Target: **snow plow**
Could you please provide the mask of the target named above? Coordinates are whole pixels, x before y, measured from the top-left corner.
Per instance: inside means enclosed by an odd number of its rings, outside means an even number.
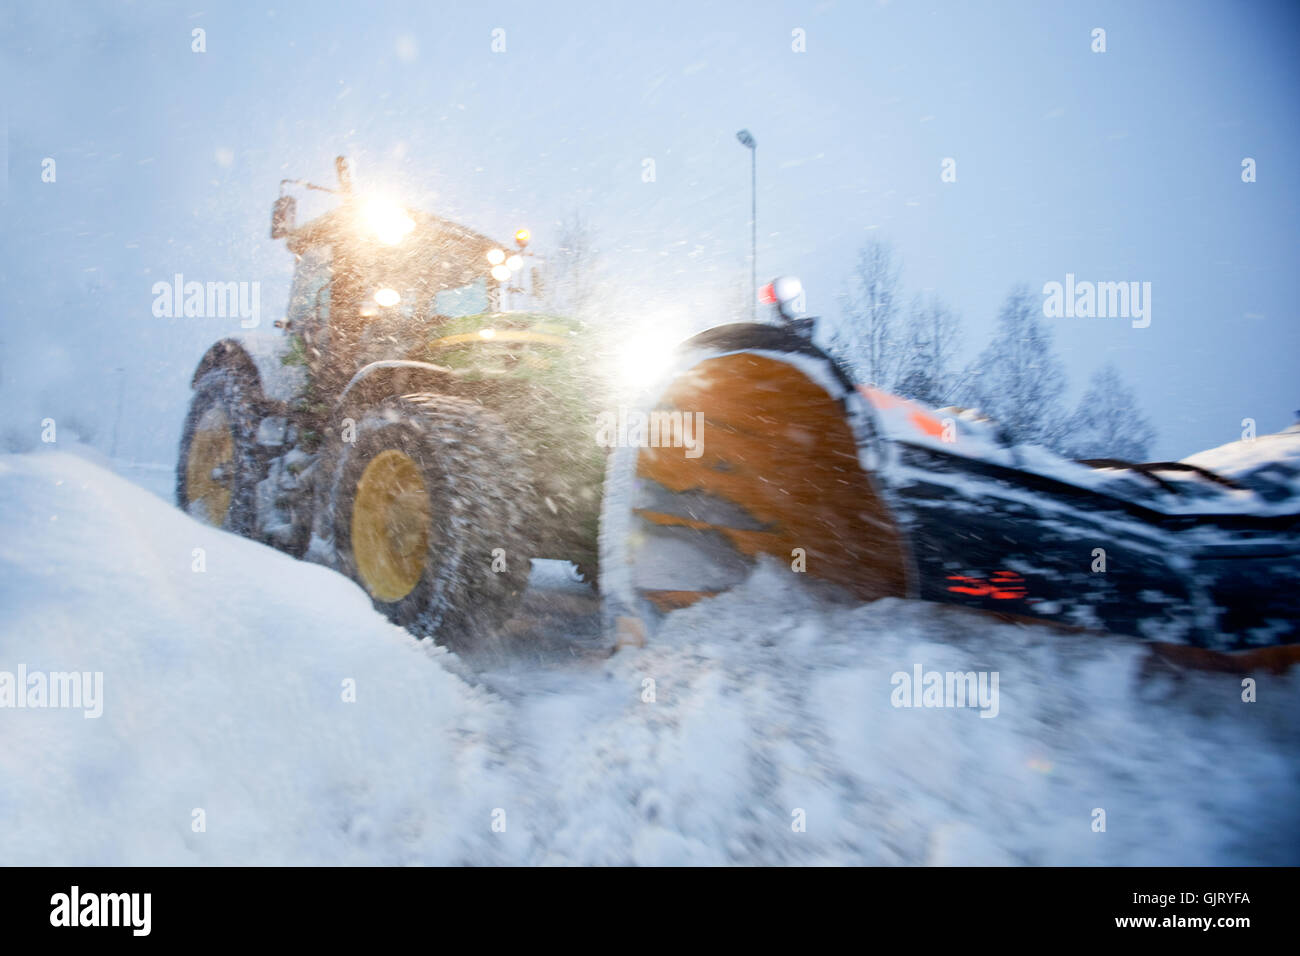
[[[564,558],[592,577],[596,567],[596,530],[605,453],[589,437],[600,387],[589,372],[582,324],[560,317],[502,310],[502,297],[518,294],[529,233],[516,232],[514,251],[464,226],[384,200],[354,196],[349,166],[340,156],[338,189],[285,180],[273,209],[271,237],[285,240],[297,263],[282,335],[246,335],[219,341],[205,353],[192,379],[194,393],[182,433],[175,484],[178,505],[201,520],[339,570],[366,589],[378,610],[416,634],[462,647],[510,616],[527,585],[531,557]],[[337,207],[299,226],[291,184],[337,195]]]
[[[1300,642],[1300,429],[1172,462],[1072,461],[1005,441],[998,426],[970,410],[932,408],[855,383],[815,342],[816,321],[800,315],[798,280],[778,279],[768,290],[777,321],[723,325],[688,339],[632,411],[642,426],[601,435],[612,404],[592,331],[568,318],[502,309],[503,297],[517,293],[529,235],[516,233],[516,251],[447,219],[354,195],[349,168],[340,157],[338,190],[285,180],[273,209],[271,237],[284,239],[297,264],[282,335],[242,335],[212,345],[197,367],[177,465],[176,501],[194,517],[343,572],[366,590],[378,610],[415,633],[464,649],[512,615],[527,585],[531,558],[563,558],[599,582],[607,628],[619,643],[643,641],[665,615],[736,586],[762,561],[774,561],[860,601],[902,596],[1077,627],[1104,629],[1215,654]],[[338,206],[299,226],[287,185],[336,193]]]
[[[771,560],[833,584],[860,601],[889,596],[917,598],[1006,615],[1107,630],[1216,653],[1300,642],[1300,426],[1175,462],[1070,461],[1040,448],[1008,444],[996,424],[964,408],[934,409],[851,381],[834,359],[813,344],[814,320],[799,317],[781,302],[782,325],[734,324],[706,331],[682,344],[672,364],[640,403],[647,412],[703,416],[694,457],[672,447],[620,447],[610,458],[602,520],[602,582],[609,626],[635,644],[665,615],[744,581],[757,561]]]

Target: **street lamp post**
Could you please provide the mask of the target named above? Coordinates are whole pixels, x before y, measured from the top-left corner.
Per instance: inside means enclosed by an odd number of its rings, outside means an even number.
[[[743,129],[736,134],[739,142],[751,152],[751,287],[750,292],[752,321],[757,321],[756,236],[756,141],[748,129]]]

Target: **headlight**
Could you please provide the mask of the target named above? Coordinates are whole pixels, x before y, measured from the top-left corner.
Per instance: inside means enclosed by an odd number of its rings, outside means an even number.
[[[490,250],[487,254],[487,258],[490,264],[494,266],[502,264],[506,258],[506,253],[501,249],[497,248]]]
[[[381,242],[390,245],[396,245],[415,228],[415,222],[401,207],[387,200],[375,199],[367,203],[362,211],[367,224]]]
[[[497,282],[505,282],[509,280],[511,276],[511,272],[509,268],[502,264],[492,266],[491,275]]]
[[[505,264],[510,271],[513,272],[517,271],[523,267],[523,259],[518,255],[511,255],[506,259]]]
[[[398,292],[390,288],[381,288],[375,292],[374,298],[377,304],[386,308],[394,306],[400,302],[400,296]]]
[[[615,354],[615,371],[619,383],[636,391],[646,388],[656,383],[672,366],[676,358],[678,339],[672,334],[641,333],[623,342]]]

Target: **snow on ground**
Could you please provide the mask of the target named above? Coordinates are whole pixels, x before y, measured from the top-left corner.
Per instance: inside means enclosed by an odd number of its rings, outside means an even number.
[[[647,648],[607,656],[592,595],[553,564],[539,565],[523,612],[508,626],[502,651],[468,662],[413,638],[375,614],[362,590],[335,573],[198,524],[157,497],[82,457],[40,453],[0,459],[0,672],[103,671],[103,715],[89,720],[78,710],[0,709],[0,862],[49,864],[372,863],[627,863],[1180,864],[1300,862],[1300,676],[1259,676],[1258,703],[1241,703],[1239,679],[1226,675],[1141,676],[1144,650],[1133,642],[1016,626],[904,600],[839,606],[766,566],[740,589],[671,616]],[[984,719],[976,708],[894,708],[892,675],[925,671],[997,671],[998,716]],[[1092,832],[1094,807],[1106,811],[1106,832]],[[355,681],[356,702],[343,701],[345,680]],[[192,828],[196,808],[205,811],[205,831]],[[198,547],[207,570],[193,570]]]

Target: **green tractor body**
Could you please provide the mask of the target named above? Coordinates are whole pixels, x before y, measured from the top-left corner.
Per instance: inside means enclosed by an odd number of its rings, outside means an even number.
[[[298,227],[293,222],[293,200],[283,196],[273,211],[272,238],[283,238],[297,261],[289,305],[278,334],[240,336],[219,341],[204,355],[192,380],[195,391],[182,435],[177,474],[178,504],[207,522],[338,569],[367,589],[378,609],[416,633],[458,646],[510,615],[525,587],[532,557],[567,559],[594,582],[605,451],[595,441],[594,425],[606,392],[591,362],[592,337],[580,322],[558,316],[501,309],[502,298],[521,299],[526,233],[514,254],[477,232],[436,216],[356,199],[345,181],[339,206]]]

